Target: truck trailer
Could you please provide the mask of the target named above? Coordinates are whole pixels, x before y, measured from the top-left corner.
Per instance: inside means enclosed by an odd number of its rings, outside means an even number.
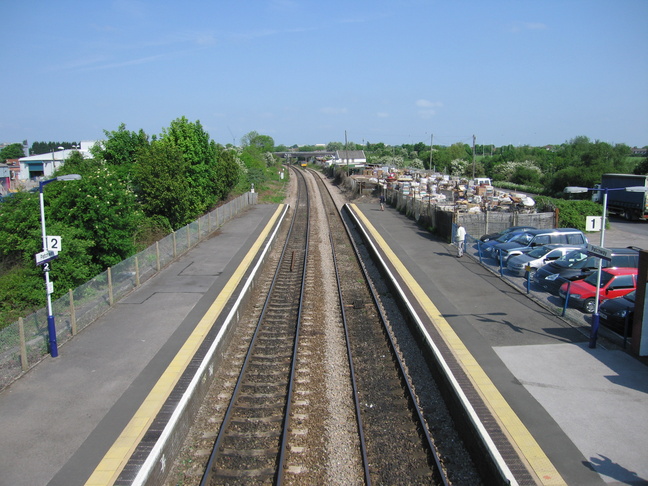
[[[622,216],[627,220],[644,219],[648,219],[648,193],[639,191],[609,190],[607,193],[607,208],[609,213],[616,214]],[[632,187],[645,187],[648,191],[648,176],[644,175],[622,174],[602,174],[601,189],[618,189]]]

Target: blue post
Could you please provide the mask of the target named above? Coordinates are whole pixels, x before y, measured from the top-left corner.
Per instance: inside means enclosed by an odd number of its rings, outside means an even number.
[[[597,310],[592,316],[591,330],[590,337],[589,348],[596,348],[597,335],[599,327],[600,321],[600,316]]]
[[[503,257],[501,252],[502,251],[498,252],[499,256],[499,263],[500,271],[500,275],[503,276]]]
[[[568,281],[568,285],[566,294],[565,301],[562,313],[563,318],[566,314],[566,311],[568,307],[569,298],[570,294],[571,281]]]
[[[53,315],[47,315],[48,328],[49,342],[50,353],[51,357],[57,357],[58,353],[56,333],[55,324],[55,319]]]
[[[478,240],[478,250],[479,260],[480,264],[483,264],[482,257],[481,240]]]
[[[531,272],[527,271],[526,271],[526,284],[527,294],[531,293],[530,292],[530,278]]]
[[[626,313],[624,320],[624,328],[623,343],[623,347],[625,350],[627,343],[628,334],[629,322],[629,316],[630,314],[629,309]]]

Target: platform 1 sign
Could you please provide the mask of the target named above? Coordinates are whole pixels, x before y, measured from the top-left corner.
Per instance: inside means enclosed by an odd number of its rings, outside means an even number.
[[[593,256],[609,261],[612,259],[612,254],[611,250],[599,246],[588,244],[587,247],[587,255]]]

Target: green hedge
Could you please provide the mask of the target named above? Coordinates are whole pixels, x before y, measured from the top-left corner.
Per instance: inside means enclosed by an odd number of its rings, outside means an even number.
[[[568,200],[552,198],[544,196],[534,196],[538,212],[545,212],[559,210],[558,223],[559,227],[568,228],[576,228],[585,231],[586,227],[586,216],[597,216],[602,214],[602,205],[589,200]]]

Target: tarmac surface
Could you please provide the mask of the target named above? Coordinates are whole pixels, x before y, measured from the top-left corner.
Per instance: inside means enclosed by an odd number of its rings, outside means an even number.
[[[608,348],[602,340],[595,349],[589,349],[587,336],[552,314],[469,257],[456,259],[454,247],[434,237],[392,208],[379,212],[377,204],[357,205],[423,289],[541,447],[567,485],[648,484],[648,365],[615,346]],[[204,241],[114,306],[112,310],[60,348],[59,358],[47,358],[0,393],[0,485],[76,485],[85,483],[228,280],[276,210],[277,205],[257,205],[226,224],[211,238]],[[606,233],[606,246],[648,246],[637,243],[647,236],[634,226],[616,225]]]

